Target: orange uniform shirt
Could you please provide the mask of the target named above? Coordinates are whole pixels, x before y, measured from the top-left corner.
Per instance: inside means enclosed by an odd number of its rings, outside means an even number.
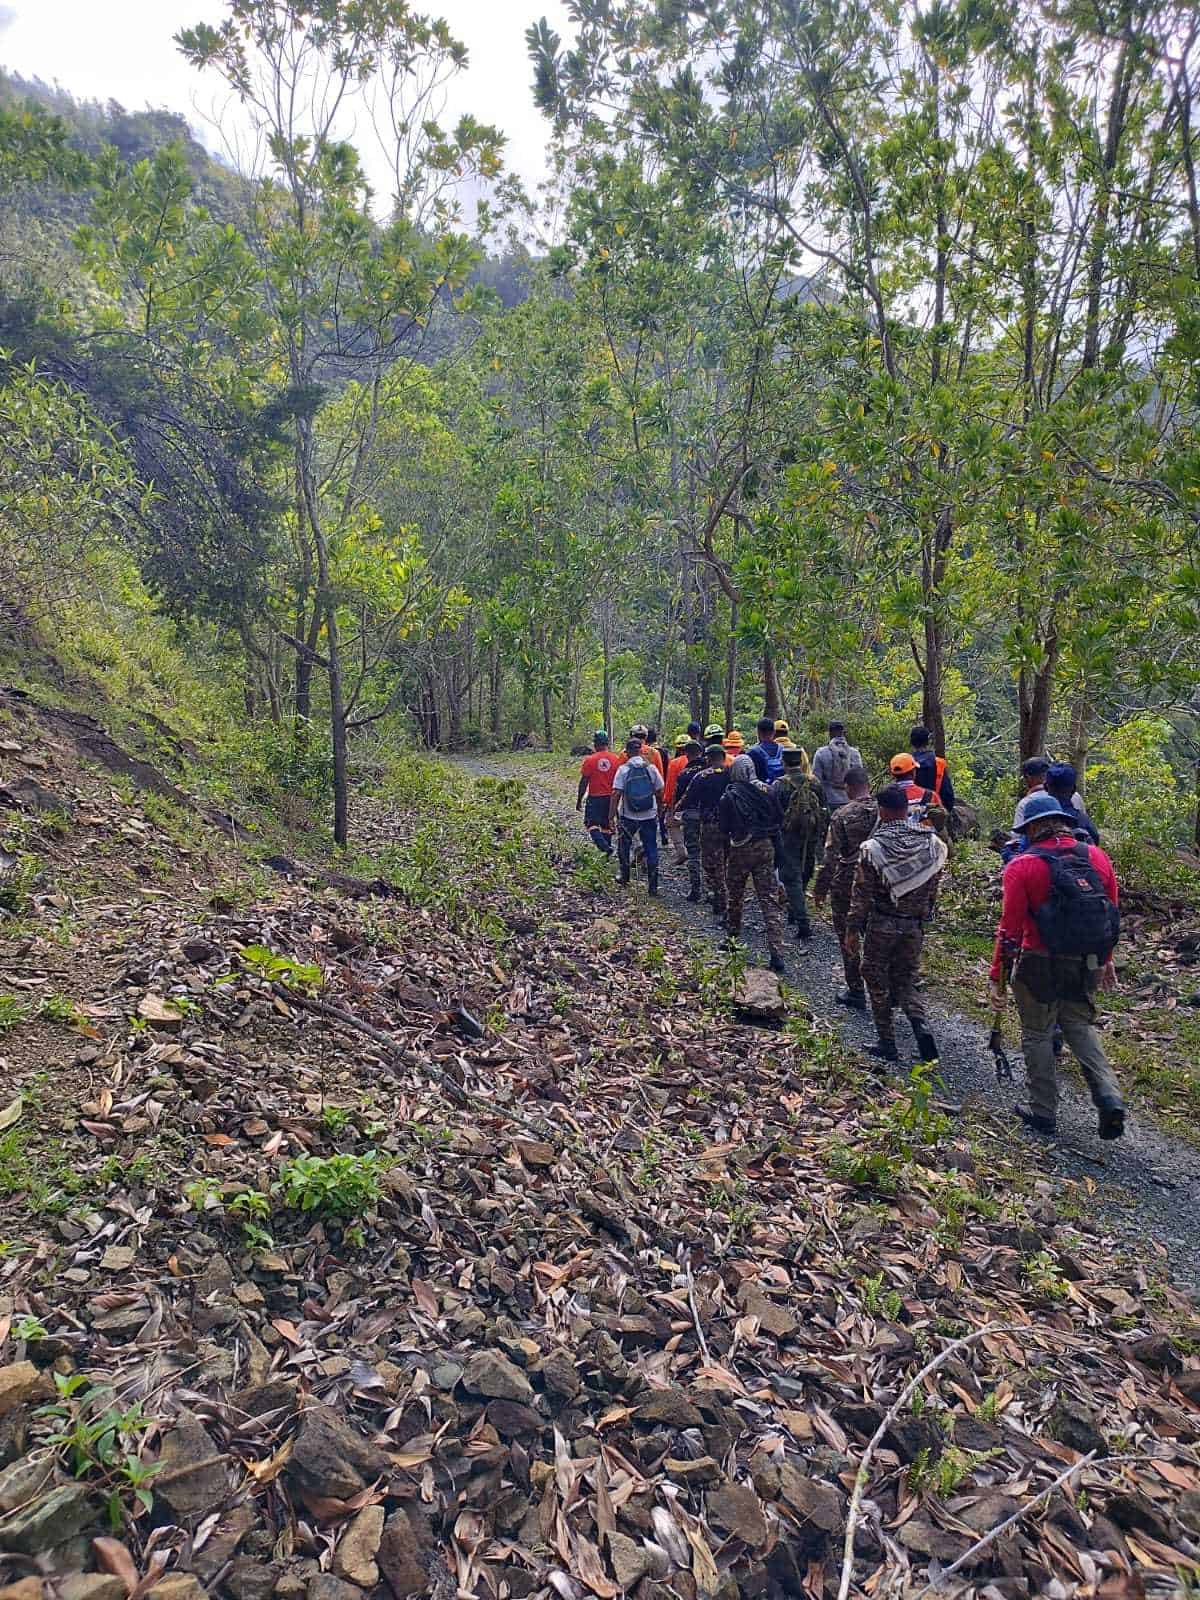
[[[664,798],[664,804],[669,807],[674,804],[677,782],[679,775],[688,764],[688,757],[683,753],[672,758],[668,764],[665,777]]]
[[[661,751],[655,746],[644,745],[641,754],[647,761],[656,766],[659,773],[664,779],[664,785],[666,774]],[[624,765],[628,758],[628,753],[623,751],[620,756],[617,766]]]
[[[595,798],[606,798],[612,795],[614,777],[619,763],[614,753],[608,749],[594,752],[584,759],[581,764],[581,775],[587,779],[588,795]]]

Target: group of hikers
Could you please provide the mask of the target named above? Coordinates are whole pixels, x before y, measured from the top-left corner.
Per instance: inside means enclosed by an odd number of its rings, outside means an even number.
[[[818,910],[828,901],[845,980],[837,1002],[872,1014],[877,1036],[868,1053],[887,1061],[898,1061],[895,1012],[907,1017],[920,1059],[933,1062],[940,1052],[928,1025],[920,978],[921,950],[956,827],[957,802],[950,771],[924,726],[912,728],[908,749],[891,757],[887,782],[873,794],[865,763],[839,720],[828,723],[828,739],[811,757],[792,741],[787,722],[764,715],[748,748],[737,728],[691,723],[668,754],[660,748],[654,728],[636,724],[619,754],[600,730],[580,769],[577,804],[596,849],[617,857],[620,884],[630,884],[635,853],[643,859],[651,897],[659,893],[660,841],[689,873],[689,902],[707,901],[732,942],[740,936],[749,885],[761,909],[772,971],[785,973],[785,918],[804,952],[812,935],[807,890]],[[1036,757],[1020,769],[1025,790],[1009,829],[991,838],[1004,863],[1002,905],[989,978],[991,1003],[999,1015],[1011,991],[1020,1021],[1030,1100],[1015,1110],[1027,1127],[1050,1137],[1056,1132],[1059,1054],[1064,1038],[1081,1066],[1096,1108],[1100,1138],[1120,1138],[1126,1117],[1122,1097],[1094,1025],[1096,989],[1115,985],[1112,955],[1119,936],[1118,887],[1113,868],[1081,803],[1073,767]]]

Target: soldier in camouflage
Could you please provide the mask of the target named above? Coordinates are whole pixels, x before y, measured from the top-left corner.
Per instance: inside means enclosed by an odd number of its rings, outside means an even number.
[[[870,794],[867,772],[859,766],[850,770],[844,779],[850,802],[835,811],[831,819],[822,863],[814,885],[814,905],[819,909],[828,896],[833,926],[841,952],[846,985],[836,996],[838,1003],[859,1009],[865,1009],[867,1001],[858,952],[848,946],[847,933],[853,885],[861,847],[878,823],[878,806]]]
[[[800,748],[782,747],[784,774],[772,784],[783,817],[778,860],[779,877],[785,891],[788,913],[802,944],[812,937],[805,892],[829,821],[822,785],[813,777],[806,753]]]
[[[678,810],[690,854],[695,840],[697,856],[709,894],[714,914],[719,919],[724,917],[726,909],[726,860],[727,842],[718,820],[719,803],[728,783],[726,752],[718,741],[705,751],[705,768],[690,779]]]
[[[937,1059],[937,1046],[926,1025],[926,1014],[917,984],[925,921],[935,900],[939,878],[948,854],[946,845],[931,830],[909,824],[907,795],[901,787],[892,784],[877,795],[879,823],[860,849],[847,924],[847,943],[853,954],[861,954],[861,968],[879,1040],[869,1053],[891,1062],[898,1059],[893,1016],[897,1007],[911,1023],[921,1060]]]
[[[769,785],[758,780],[752,759],[744,754],[736,757],[729,770],[730,782],[719,804],[720,827],[730,842],[727,865],[728,903],[727,926],[732,939],[740,935],[747,878],[751,880],[762,912],[772,971],[787,971],[783,955],[784,919],[775,867],[777,845],[782,817],[778,799]]]

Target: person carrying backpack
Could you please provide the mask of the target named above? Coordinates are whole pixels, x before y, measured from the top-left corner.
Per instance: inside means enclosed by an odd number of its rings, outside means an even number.
[[[990,999],[997,1014],[1004,1008],[1009,978],[1021,1026],[1030,1102],[1015,1108],[1020,1119],[1040,1134],[1055,1134],[1059,1086],[1053,1044],[1056,1024],[1079,1062],[1098,1113],[1098,1137],[1115,1140],[1124,1133],[1125,1109],[1120,1089],[1094,1027],[1096,989],[1116,987],[1112,955],[1119,937],[1119,890],[1112,864],[1105,852],[1072,836],[1074,818],[1051,793],[1027,794],[1014,821],[1014,830],[1025,835],[1026,847],[1004,870],[1002,910],[990,975]]]
[[[812,764],[813,774],[822,785],[826,805],[830,813],[848,802],[848,796],[845,786],[846,775],[851,768],[863,767],[864,763],[858,750],[848,744],[844,722],[834,720],[828,724],[829,740],[816,751]]]
[[[929,730],[919,723],[910,729],[910,750],[917,768],[916,781],[928,789],[932,789],[937,800],[947,814],[948,819],[952,819],[956,803],[955,791],[945,758],[937,755],[933,747]]]
[[[846,986],[836,994],[837,1003],[861,1010],[866,1008],[867,996],[861,973],[860,950],[849,940],[848,923],[854,880],[861,847],[877,826],[879,818],[877,803],[871,795],[867,773],[861,768],[853,768],[846,774],[846,786],[850,796],[849,802],[834,813],[830,821],[823,861],[814,886],[814,906],[819,909],[828,895],[834,932],[841,950]]]
[[[746,752],[752,760],[758,780],[765,783],[774,783],[783,776],[784,767],[782,747],[775,738],[775,719],[764,717],[758,721],[756,728],[758,739]]]
[[[701,898],[701,870],[707,887],[714,916],[719,919],[724,917],[726,905],[726,841],[719,824],[719,805],[729,781],[725,751],[718,738],[704,752],[702,765],[698,771],[686,770],[680,781],[683,791],[677,803],[677,812],[682,822],[688,853],[690,885],[689,900],[697,903]]]
[[[921,770],[911,753],[899,753],[891,759],[889,765],[893,782],[904,789],[909,801],[909,820],[914,824],[932,829],[944,842],[949,843],[949,820],[945,809],[939,800],[936,791],[924,785]]]
[[[630,883],[631,853],[634,838],[640,838],[648,870],[648,893],[657,897],[659,872],[658,833],[660,798],[665,784],[661,772],[644,757],[642,739],[631,736],[626,745],[626,760],[615,772],[608,824],[617,832],[620,883],[626,886]]]
[[[894,1028],[894,1011],[898,1008],[908,1017],[921,1060],[935,1061],[939,1050],[929,1030],[918,982],[925,924],[932,909],[949,850],[933,831],[909,824],[907,795],[896,785],[889,785],[876,795],[879,821],[860,849],[847,921],[846,948],[861,961],[861,974],[869,999],[879,1041],[867,1052],[886,1061],[897,1061],[898,1052]]]
[[[729,770],[729,783],[719,803],[718,816],[720,828],[730,842],[727,864],[727,929],[732,940],[740,934],[747,878],[751,880],[763,915],[772,971],[786,972],[783,950],[784,925],[775,871],[776,845],[782,821],[778,800],[772,789],[757,780],[752,760],[745,754],[737,755]]]
[[[802,944],[810,940],[812,932],[806,902],[806,887],[815,869],[817,855],[825,835],[828,819],[821,786],[811,775],[805,753],[802,749],[785,747],[782,752],[783,775],[771,785],[780,805],[782,820],[778,858],[778,873],[786,894],[790,919]]]

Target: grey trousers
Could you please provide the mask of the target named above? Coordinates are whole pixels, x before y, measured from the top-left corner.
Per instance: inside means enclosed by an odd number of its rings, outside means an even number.
[[[1056,1117],[1059,1093],[1057,1069],[1053,1048],[1054,1031],[1056,1023],[1080,1065],[1095,1106],[1122,1104],[1120,1087],[1106,1057],[1094,1022],[1095,1010],[1090,996],[1058,997],[1046,1000],[1037,998],[1018,972],[1011,987],[1022,1029],[1022,1041],[1032,1113],[1053,1121]]]

